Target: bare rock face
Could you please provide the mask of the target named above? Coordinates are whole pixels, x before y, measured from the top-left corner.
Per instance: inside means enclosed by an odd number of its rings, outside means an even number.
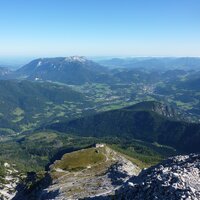
[[[104,156],[102,160],[96,163],[90,164],[85,168],[79,170],[75,170],[69,171],[63,168],[58,168],[58,166],[62,166],[59,160],[55,164],[51,166],[51,170],[50,173],[53,178],[53,182],[48,188],[44,189],[42,193],[38,199],[43,200],[51,199],[60,200],[77,199],[98,198],[102,196],[114,195],[115,191],[121,187],[129,178],[139,173],[140,169],[130,161],[121,155],[106,146],[100,146],[93,148],[87,150],[89,151],[94,151]],[[65,155],[76,159],[78,155],[82,156],[86,150],[82,150],[74,153],[74,154]]]
[[[192,154],[185,156],[178,156],[170,158],[162,163],[141,172],[138,177],[134,177],[128,180],[122,188],[117,191],[115,195],[116,199],[135,200],[139,200],[143,199],[148,200],[199,200],[200,198],[200,154]]]
[[[18,183],[19,183],[20,177],[18,172],[15,168],[15,165],[12,165],[8,163],[5,163],[0,167],[4,167],[4,176],[0,175],[0,200],[10,200],[15,196],[16,192],[16,188]]]

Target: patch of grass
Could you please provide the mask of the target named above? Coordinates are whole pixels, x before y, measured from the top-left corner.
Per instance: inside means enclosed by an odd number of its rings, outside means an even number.
[[[24,119],[24,116],[17,116],[16,118],[11,121],[14,123],[15,123],[19,122]]]
[[[49,118],[50,117],[55,113],[51,112],[49,112],[49,111],[45,113],[45,117]]]
[[[56,105],[52,108],[55,110],[66,110],[66,108],[64,106],[66,105],[62,104],[60,105]]]
[[[0,128],[0,131],[1,135],[7,134],[10,135],[15,134],[15,133],[12,129],[6,128]]]
[[[22,108],[17,107],[13,112],[14,115],[19,116],[20,116],[24,114],[24,110],[20,109]]]
[[[65,112],[60,112],[55,116],[60,117],[61,117],[65,116]]]
[[[29,123],[25,124],[21,124],[20,127],[21,131],[22,130],[21,132],[24,132],[29,130],[37,126],[37,123]]]
[[[37,118],[41,117],[42,114],[40,113],[38,113],[32,116],[33,119],[37,119]]]
[[[65,154],[60,161],[57,161],[54,166],[55,168],[59,168],[63,170],[71,171],[75,171],[87,168],[89,165],[93,165],[102,162],[105,158],[105,156],[101,148],[88,148],[90,149],[85,149],[68,154]]]
[[[52,102],[50,101],[45,103],[48,105],[51,105],[55,103]]]
[[[38,140],[43,141],[41,140],[51,141],[49,140],[54,140],[57,136],[57,134],[52,132],[39,132],[34,134],[33,134],[29,136],[28,135],[28,139],[33,141]]]
[[[1,163],[0,161],[0,181],[2,177],[3,178],[5,175],[5,168],[2,161]]]

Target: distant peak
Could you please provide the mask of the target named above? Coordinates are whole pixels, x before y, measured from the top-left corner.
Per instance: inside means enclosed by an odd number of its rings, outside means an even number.
[[[87,61],[86,57],[82,56],[69,56],[71,57],[67,57],[66,56],[65,61],[72,62],[76,61],[81,62],[82,62],[82,63]]]

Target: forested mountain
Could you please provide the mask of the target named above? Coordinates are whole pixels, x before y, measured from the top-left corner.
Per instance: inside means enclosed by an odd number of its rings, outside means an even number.
[[[4,79],[28,80],[33,82],[7,81],[1,83],[2,102],[6,102],[0,111],[2,124],[1,128],[8,128],[11,123],[11,131],[14,127],[22,126],[21,123],[25,123],[28,128],[18,129],[16,130],[25,130],[30,129],[42,121],[42,123],[50,123],[49,119],[68,120],[77,117],[81,117],[83,112],[88,111],[101,112],[107,110],[111,110],[114,108],[120,108],[140,102],[145,101],[154,100],[163,102],[176,108],[177,113],[173,113],[174,111],[169,109],[171,115],[176,115],[175,119],[180,119],[186,121],[196,122],[200,119],[199,96],[199,71],[197,73],[199,58],[147,58],[117,59],[113,61],[117,68],[116,62],[120,61],[120,65],[118,69],[109,69],[83,57],[77,56],[72,57],[42,58],[36,59],[14,72],[11,72],[7,69],[1,68],[0,73],[0,77]],[[70,92],[80,94],[85,100],[80,100],[78,104],[73,102],[69,103],[70,100],[64,100],[63,96],[71,87]],[[41,87],[44,87],[51,92],[51,97],[56,97],[65,103],[56,102],[49,99],[49,96],[42,94]],[[123,62],[133,62],[139,67],[121,68]],[[28,118],[22,114],[28,110]],[[143,67],[143,63],[147,63],[149,67]],[[70,95],[65,95],[65,99],[68,99]],[[167,66],[162,68],[160,63]],[[39,103],[36,104],[36,95]],[[188,70],[190,65],[193,70]],[[63,92],[57,92],[62,88]],[[30,90],[25,88],[30,86]],[[56,104],[56,106],[51,106],[51,104]],[[51,82],[55,82],[51,86]],[[31,118],[29,116],[33,114]]]
[[[198,77],[190,78],[187,80],[181,82],[177,84],[178,87],[182,89],[193,90],[197,92],[200,90],[200,76]]]
[[[147,102],[131,107],[110,111],[87,117],[79,119],[64,123],[56,123],[46,127],[55,130],[65,132],[72,132],[79,135],[83,136],[87,136],[102,137],[109,136],[125,138],[132,138],[139,139],[145,141],[152,142],[156,142],[160,144],[171,146],[179,150],[189,152],[193,152],[200,151],[199,143],[200,139],[200,124],[190,123],[174,120],[173,116],[175,112],[172,109],[171,112],[167,106],[163,107],[159,104],[151,103]],[[170,119],[170,115],[172,118]]]
[[[98,64],[90,60],[88,60],[84,57],[76,56],[71,57],[46,58],[42,58],[34,60],[24,66],[15,72],[15,77],[18,78],[33,80],[40,80],[44,81],[46,80],[56,82],[60,82],[70,84],[82,84],[88,82],[109,82],[110,77],[108,76],[106,72],[107,72],[106,68],[105,68]]]
[[[89,103],[82,94],[74,91],[70,88],[66,86],[50,83],[35,82],[27,81],[19,81],[1,80],[0,83],[0,131],[1,135],[5,133],[11,133],[14,131],[25,131],[38,126],[36,125],[46,122],[55,118],[72,118],[80,115],[80,109],[87,106]]]

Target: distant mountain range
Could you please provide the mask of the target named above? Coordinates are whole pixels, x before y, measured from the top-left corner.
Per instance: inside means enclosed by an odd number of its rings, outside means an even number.
[[[17,194],[13,199],[48,199],[63,198],[65,194],[73,199],[80,193],[80,197],[86,199],[107,199],[107,195],[111,194],[111,199],[115,199],[113,191],[117,190],[116,196],[127,199],[152,199],[157,195],[158,199],[173,197],[173,199],[182,198],[189,194],[194,199],[199,197],[199,190],[196,186],[198,181],[198,171],[199,155],[181,156],[175,157],[153,168],[143,171],[138,177],[139,182],[133,177],[128,179],[131,174],[125,172],[133,173],[133,169],[138,169],[135,164],[143,168],[157,163],[165,157],[181,153],[200,152],[200,65],[200,58],[151,58],[117,59],[96,63],[78,55],[73,57],[41,58],[32,61],[16,71],[11,71],[5,67],[0,67],[0,177],[1,198]],[[167,194],[166,185],[171,193]],[[40,194],[39,190],[46,188]],[[193,187],[188,188],[188,183]]]
[[[103,60],[98,61],[99,64],[109,67],[114,68],[120,67],[123,68],[140,68],[155,69],[159,69],[166,70],[173,69],[192,70],[200,70],[200,58],[194,57],[182,57],[178,58],[172,57],[135,57],[131,58],[115,58],[111,59]]]
[[[5,128],[17,126],[17,130],[27,130],[37,125],[45,122],[48,123],[55,118],[71,120],[75,117],[81,117],[84,109],[89,109],[93,108],[97,110],[100,106],[104,109],[112,99],[112,103],[118,102],[121,96],[128,96],[122,101],[127,101],[131,105],[128,101],[135,101],[135,99],[142,101],[146,96],[156,100],[166,102],[165,99],[169,100],[171,105],[182,105],[183,111],[188,110],[182,115],[181,110],[175,110],[158,103],[149,109],[143,109],[148,103],[142,104],[142,109],[138,110],[139,106],[125,109],[135,113],[148,110],[149,115],[154,114],[170,119],[176,119],[185,121],[186,114],[190,112],[188,121],[198,121],[198,115],[200,115],[199,102],[199,97],[200,73],[194,70],[200,68],[200,58],[142,58],[116,59],[108,61],[117,67],[125,67],[124,69],[110,69],[101,65],[103,61],[99,64],[80,56],[70,56],[72,57],[40,58],[32,61],[16,71],[11,71],[6,68],[0,68],[0,79],[16,79],[16,81],[0,81],[0,90],[1,94],[0,101],[0,119],[1,128]],[[64,86],[66,84],[79,86],[76,91]],[[81,86],[87,83],[96,85],[89,87]],[[133,66],[128,67],[123,64],[128,62]],[[78,98],[78,103],[76,105],[67,105],[74,103]],[[26,122],[26,128],[22,127],[18,127]],[[97,85],[98,83],[106,85],[106,87]],[[77,96],[70,101],[70,96]],[[104,94],[104,89],[108,90]],[[90,100],[94,103],[91,104]]]
[[[164,79],[175,79],[179,76],[183,75],[189,70],[200,70],[200,58],[132,58],[122,59],[118,58],[107,60],[98,61],[98,63],[87,59],[81,56],[72,56],[70,57],[45,58],[41,58],[34,60],[15,71],[11,71],[5,68],[0,68],[0,79],[25,79],[37,81],[44,81],[61,82],[67,84],[71,84],[78,85],[86,83],[104,83],[129,82],[133,81],[136,82],[141,81],[150,82],[158,81]],[[110,67],[116,69],[114,70],[110,69]],[[124,70],[115,70],[120,68]]]
[[[86,117],[64,123],[56,123],[48,126],[48,128],[58,131],[65,132],[72,132],[79,135],[84,136],[104,137],[109,136],[127,138],[133,138],[138,139],[149,142],[158,142],[159,144],[166,145],[170,146],[182,151],[187,152],[195,152],[200,151],[199,140],[200,142],[200,124],[196,124],[179,121],[175,120],[176,112],[171,108],[162,104],[154,102],[143,102],[143,103],[134,105],[134,106],[124,108],[110,111]]]

